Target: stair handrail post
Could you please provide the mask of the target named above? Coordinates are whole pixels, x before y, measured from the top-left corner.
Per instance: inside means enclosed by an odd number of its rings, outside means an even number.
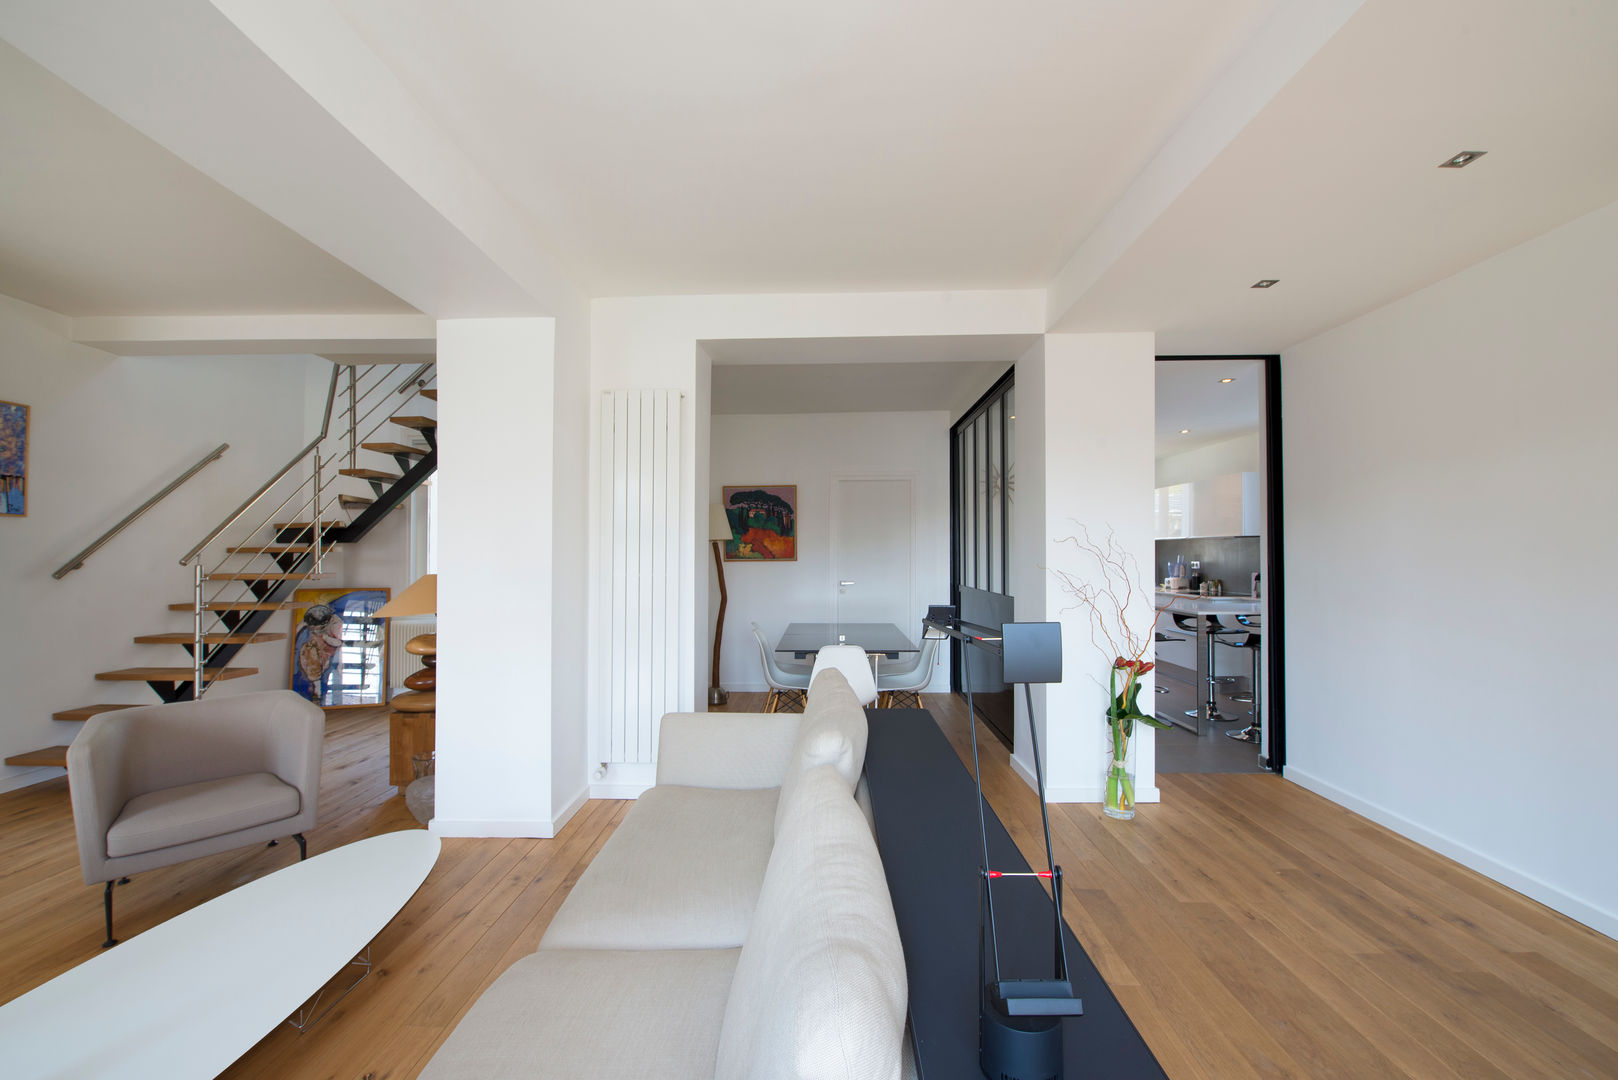
[[[203,612],[204,574],[202,560],[193,563],[193,675],[192,700],[201,699],[204,689],[204,649]]]
[[[349,406],[348,411],[348,462],[349,468],[357,468],[357,421],[356,368],[351,363],[348,367],[347,389]]]
[[[322,572],[323,549],[324,548],[321,518],[321,455],[317,446],[313,454],[313,482],[312,519],[314,554],[313,573],[318,574]]]
[[[339,368],[334,363],[330,376],[325,408],[319,434],[243,503],[179,560],[180,565],[187,565],[250,509],[282,479],[310,454],[327,436],[336,395]]]

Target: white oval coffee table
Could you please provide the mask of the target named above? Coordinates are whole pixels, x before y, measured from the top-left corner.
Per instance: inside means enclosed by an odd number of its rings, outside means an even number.
[[[171,1080],[214,1078],[309,999],[360,953],[420,887],[439,856],[440,840],[424,830],[407,830],[362,840],[281,869],[160,924],[83,963],[0,1008],[0,1070],[7,1078],[161,1078]]]

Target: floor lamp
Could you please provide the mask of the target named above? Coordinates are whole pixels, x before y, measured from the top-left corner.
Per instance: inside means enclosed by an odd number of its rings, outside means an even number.
[[[711,675],[708,702],[710,706],[724,706],[728,701],[728,693],[720,684],[720,658],[723,628],[728,598],[723,562],[723,546],[734,538],[727,512],[721,504],[711,504],[709,533],[718,579],[720,599],[714,634]]]

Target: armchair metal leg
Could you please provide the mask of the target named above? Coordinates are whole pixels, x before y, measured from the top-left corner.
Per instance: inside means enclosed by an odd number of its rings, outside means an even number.
[[[115,883],[113,880],[108,880],[105,885],[104,894],[104,910],[106,934],[106,939],[103,944],[102,948],[111,948],[119,942],[113,937],[113,891]]]
[[[307,859],[307,847],[305,837],[301,833],[293,835],[298,844],[300,852],[300,861]]]

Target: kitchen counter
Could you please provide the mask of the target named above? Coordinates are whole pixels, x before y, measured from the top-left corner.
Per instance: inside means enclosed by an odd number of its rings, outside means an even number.
[[[1246,595],[1228,595],[1208,598],[1194,592],[1157,589],[1154,595],[1154,604],[1160,614],[1159,632],[1189,634],[1190,628],[1167,624],[1162,615],[1178,615],[1195,619],[1196,681],[1203,702],[1190,721],[1179,715],[1159,714],[1159,719],[1177,724],[1201,736],[1211,731],[1213,722],[1231,719],[1218,714],[1216,704],[1213,641],[1209,631],[1216,622],[1228,628],[1240,628],[1234,617],[1263,614],[1263,600]]]
[[[1262,600],[1254,597],[1228,594],[1215,597],[1203,597],[1198,593],[1187,591],[1172,591],[1157,589],[1154,596],[1154,606],[1160,611],[1167,610],[1173,613],[1193,615],[1252,615],[1262,613]]]

